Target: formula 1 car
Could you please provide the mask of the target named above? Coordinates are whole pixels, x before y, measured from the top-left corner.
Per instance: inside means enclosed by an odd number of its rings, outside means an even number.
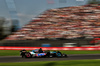
[[[20,54],[22,57],[23,59],[25,57],[26,58],[39,57],[45,57],[43,58],[48,57],[50,58],[55,57],[67,57],[67,54],[64,54],[63,52],[63,54],[59,51],[43,51],[42,53],[38,52],[38,49],[34,50],[31,50],[33,51],[28,52],[24,50],[22,50],[21,49]]]

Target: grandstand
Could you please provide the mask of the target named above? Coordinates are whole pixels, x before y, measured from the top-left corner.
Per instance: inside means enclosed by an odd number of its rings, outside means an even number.
[[[46,11],[42,14],[41,14],[35,19],[30,22],[24,26],[23,27],[21,30],[19,30],[6,38],[6,40],[29,40],[49,38],[49,39],[54,38],[60,38],[71,39],[83,37],[88,38],[100,37],[100,5],[98,4],[92,4],[88,5],[78,6],[68,7],[53,9],[51,9]]]
[[[16,32],[15,32],[11,35],[10,35],[5,39],[3,40],[31,40],[46,39],[46,38],[49,39],[55,39],[53,38],[58,39],[56,38],[70,39],[85,38],[85,39],[89,38],[91,39],[96,37],[100,37],[100,4],[91,4],[87,5],[79,6],[66,7],[54,9],[51,9],[44,12],[37,17],[36,18],[36,19],[30,21],[29,24],[27,24],[21,28],[21,29]]]

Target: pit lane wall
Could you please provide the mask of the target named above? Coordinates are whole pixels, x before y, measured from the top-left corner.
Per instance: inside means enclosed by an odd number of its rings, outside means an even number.
[[[24,50],[22,49],[28,50],[32,50],[42,48],[44,50],[100,50],[100,47],[10,47],[0,46],[0,50]]]

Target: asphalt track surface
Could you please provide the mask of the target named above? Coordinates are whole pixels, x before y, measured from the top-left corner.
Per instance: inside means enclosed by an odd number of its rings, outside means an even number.
[[[1,56],[0,59],[0,63],[7,62],[28,62],[41,61],[55,61],[68,60],[75,60],[88,59],[100,59],[100,54],[86,54],[82,55],[68,55],[68,57],[66,58],[21,58],[21,56]]]

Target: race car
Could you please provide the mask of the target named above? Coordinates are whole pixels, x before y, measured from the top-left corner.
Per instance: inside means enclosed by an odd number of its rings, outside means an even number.
[[[33,50],[29,52],[28,52],[24,50],[22,50],[21,49],[20,54],[22,57],[23,59],[25,57],[26,58],[39,57],[45,57],[43,58],[48,57],[50,58],[55,57],[67,57],[67,54],[62,53],[59,51],[44,51],[41,53],[40,54],[39,49],[35,49],[37,50]]]

